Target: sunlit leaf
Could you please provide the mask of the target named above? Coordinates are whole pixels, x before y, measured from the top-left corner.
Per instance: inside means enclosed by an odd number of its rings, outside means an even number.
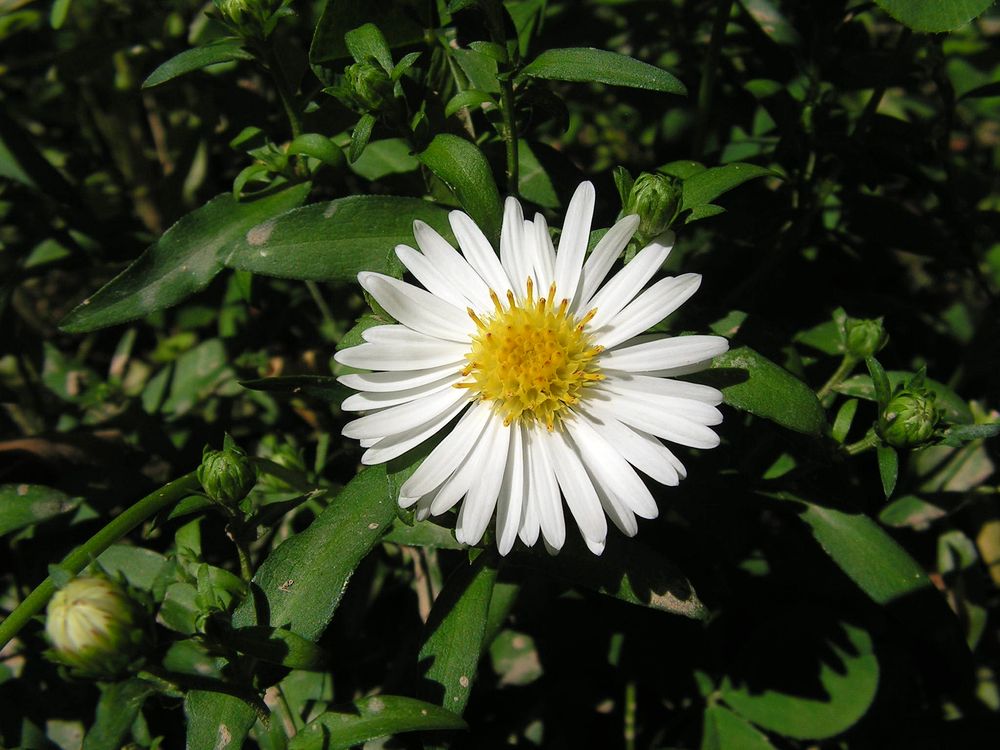
[[[519,75],[526,77],[581,82],[596,82],[682,95],[687,93],[683,83],[670,73],[662,69],[618,53],[592,48],[563,48],[546,50],[524,67]]]

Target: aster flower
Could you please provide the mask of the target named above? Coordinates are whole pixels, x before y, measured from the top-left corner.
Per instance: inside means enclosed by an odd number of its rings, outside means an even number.
[[[604,283],[640,221],[634,214],[618,221],[586,257],[595,197],[593,186],[584,181],[571,199],[556,253],[544,217],[525,220],[517,199],[506,199],[498,258],[481,230],[466,214],[454,210],[449,217],[461,254],[428,225],[414,221],[414,235],[421,252],[401,244],[395,251],[421,287],[377,273],[359,273],[359,282],[400,324],[371,327],[362,333],[365,343],[338,352],[337,362],[373,372],[341,376],[340,382],[360,392],[344,400],[343,410],[369,412],[345,425],[343,435],[361,441],[364,464],[383,464],[455,424],[401,488],[399,505],[415,508],[418,519],[447,512],[461,501],[455,532],[460,543],[477,544],[495,512],[497,545],[502,555],[509,552],[518,536],[529,547],[541,537],[551,553],[562,548],[566,535],[563,499],[591,552],[603,552],[609,518],[628,537],[637,533],[637,517],[655,518],[658,506],[636,469],[660,484],[675,485],[687,474],[682,463],[660,440],[696,448],[714,448],[720,440],[709,427],[721,423],[719,390],[673,378],[703,369],[729,346],[725,338],[714,336],[640,335],[677,309],[701,284],[697,273],[664,278],[646,288],[672,248],[673,233],[662,234]]]

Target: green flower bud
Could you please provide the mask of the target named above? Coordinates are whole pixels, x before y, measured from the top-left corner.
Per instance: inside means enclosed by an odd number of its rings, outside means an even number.
[[[877,353],[885,344],[888,340],[888,335],[883,327],[881,318],[875,319],[862,319],[848,318],[844,324],[844,331],[846,352],[852,356],[860,360]]]
[[[241,24],[244,20],[252,11],[252,4],[251,0],[213,0],[217,9],[224,18],[237,26]]]
[[[923,389],[915,388],[901,390],[891,398],[879,422],[879,434],[889,444],[897,448],[916,447],[930,440],[939,419],[939,414],[934,403],[934,393]]]
[[[219,451],[213,450],[206,446],[203,453],[202,462],[197,471],[197,475],[205,493],[212,501],[227,507],[234,507],[244,499],[257,482],[256,468],[245,452],[234,442],[230,436],[226,435],[223,450]]]
[[[642,244],[649,241],[670,227],[678,212],[681,202],[682,193],[680,184],[672,177],[657,173],[642,173],[634,182],[623,210],[625,215],[636,214],[641,218],[636,236]]]
[[[147,616],[138,603],[129,596],[120,585],[101,577],[81,577],[72,580],[52,597],[47,608],[46,633],[52,648],[48,654],[54,660],[72,669],[81,675],[99,678],[111,678],[119,674],[143,652],[148,642]]]
[[[389,77],[381,67],[370,61],[356,62],[345,69],[345,84],[349,95],[356,109],[362,112],[376,114],[382,110],[393,97],[393,85]]]

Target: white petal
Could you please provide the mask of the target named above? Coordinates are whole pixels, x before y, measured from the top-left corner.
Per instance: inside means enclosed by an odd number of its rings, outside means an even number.
[[[527,478],[527,491],[521,506],[522,511],[518,535],[524,545],[530,547],[536,543],[540,532],[540,524],[538,511],[537,488],[531,483],[530,472],[530,456],[525,450],[525,474]],[[525,447],[527,444],[527,437],[525,433]]]
[[[528,493],[525,470],[523,431],[523,426],[516,424],[510,427],[510,445],[497,505],[496,532],[498,550],[501,555],[505,555],[511,550],[521,524],[522,505]]]
[[[389,392],[417,387],[435,381],[448,374],[458,372],[458,368],[450,364],[427,369],[349,374],[338,377],[338,382],[352,389],[369,392]]]
[[[594,331],[595,342],[609,349],[645,331],[665,318],[678,308],[696,292],[701,282],[701,276],[697,274],[686,274],[679,277],[662,279],[641,294],[599,330]]]
[[[595,202],[595,193],[593,185],[589,182],[583,182],[577,188],[571,200],[564,221],[555,263],[555,280],[557,292],[557,302],[565,297],[572,304],[577,295],[583,262],[588,243]]]
[[[596,400],[607,397],[609,401],[617,402],[624,398],[635,404],[644,404],[646,408],[665,411],[703,425],[710,426],[721,424],[724,418],[718,408],[700,400],[670,396],[634,390],[601,383],[592,392],[592,398]]]
[[[646,401],[633,399],[617,394],[610,394],[605,402],[607,409],[624,423],[666,440],[690,447],[707,449],[716,447],[720,441],[717,435],[705,425],[679,415],[668,409],[652,406]],[[597,403],[597,398],[592,398],[593,403]]]
[[[546,445],[548,434],[541,430],[529,429],[525,431],[527,450],[529,485],[532,491],[527,501],[535,507],[541,531],[548,549],[557,551],[563,547],[566,534],[565,521],[559,489]]]
[[[588,403],[587,409],[579,412],[610,445],[614,446],[635,467],[659,483],[670,486],[677,486],[684,475],[683,466],[675,456],[656,438],[646,433],[627,426],[614,417],[611,413],[595,407],[593,403]]]
[[[438,381],[408,389],[391,392],[356,393],[348,397],[341,405],[341,409],[345,411],[363,411],[391,407],[433,394],[452,386],[463,378],[460,372],[455,372]]]
[[[344,436],[350,438],[369,438],[390,436],[409,430],[433,419],[460,401],[467,401],[470,397],[467,389],[449,388],[421,399],[385,409],[359,418],[347,423],[341,432]]]
[[[579,309],[589,310],[588,303],[606,277],[608,272],[625,247],[639,225],[639,217],[633,214],[625,217],[618,221],[599,241],[585,263],[582,272]]]
[[[653,242],[641,251],[587,302],[587,309],[596,308],[597,312],[590,324],[590,330],[596,331],[610,322],[640,291],[659,269],[669,254],[670,247],[659,243]]]
[[[503,480],[513,430],[503,425],[501,420],[493,419],[486,430],[494,429],[498,432],[492,439],[492,448],[478,474],[474,479],[463,502],[456,525],[456,538],[462,543],[473,545],[479,542],[494,512]]]
[[[397,245],[395,251],[398,258],[427,291],[460,309],[465,309],[468,305],[468,300],[458,289],[454,284],[449,282],[445,277],[432,263],[428,258],[415,250],[405,245]]]
[[[533,276],[530,253],[525,252],[524,227],[524,222],[521,204],[514,197],[507,197],[505,204],[500,242],[500,260],[513,285],[513,290],[517,299],[521,300],[525,297],[526,281],[529,276]]]
[[[492,413],[491,407],[479,401],[469,409],[451,432],[431,452],[400,489],[400,496],[419,497],[432,492],[444,482],[458,467],[467,456],[478,439]]]
[[[504,299],[507,291],[513,288],[505,271],[488,240],[471,218],[459,211],[452,211],[449,215],[450,222],[463,254],[470,264],[486,283],[488,287]]]
[[[362,455],[361,463],[365,465],[374,465],[383,463],[399,456],[430,438],[454,419],[468,404],[463,401],[459,401],[438,415],[415,427],[386,437],[370,448]]]
[[[383,344],[412,344],[431,345],[440,343],[441,339],[417,332],[407,326],[396,324],[374,326],[363,331],[362,338],[365,342]]]
[[[725,338],[705,335],[691,335],[693,336],[664,337],[643,343],[614,349],[601,354],[598,361],[602,368],[622,370],[628,372],[647,372],[671,368],[683,367],[707,360],[728,350],[729,342]]]
[[[598,497],[574,446],[569,440],[564,431],[557,431],[543,435],[550,460],[564,498],[585,539],[595,542],[603,542],[607,533],[607,521]]]
[[[459,342],[468,342],[475,329],[475,325],[465,310],[442,300],[430,293],[415,286],[384,275],[371,272],[363,272],[358,275],[359,283],[399,322],[419,332],[438,338]]]
[[[470,346],[448,341],[439,341],[433,344],[363,344],[336,352],[334,358],[337,362],[353,367],[375,370],[398,371],[422,371],[432,367],[436,371],[441,368],[456,367],[466,364],[465,356]]]
[[[546,295],[551,285],[555,280],[555,251],[544,216],[536,213],[534,221],[534,245],[537,252],[534,264],[534,268],[538,285],[538,296]]]
[[[567,421],[567,427],[580,451],[585,464],[598,490],[603,489],[615,513],[611,514],[613,521],[617,517],[622,523],[615,522],[623,532],[630,536],[635,534],[637,527],[635,520],[628,517],[633,513],[648,519],[658,516],[658,508],[650,492],[615,444],[609,442],[585,419],[573,419]]]
[[[447,278],[468,300],[475,309],[489,309],[491,304],[488,287],[482,278],[456,250],[437,232],[433,228],[421,221],[417,220],[413,224],[414,235],[421,250],[443,276]]]
[[[715,406],[723,402],[723,392],[710,386],[683,381],[617,371],[605,370],[601,371],[605,378],[600,384],[606,388],[620,392],[632,392],[638,394],[654,394],[667,397],[694,399]]]
[[[451,509],[469,490],[472,484],[481,473],[494,448],[497,437],[503,427],[501,419],[489,419],[478,439],[456,471],[444,482],[434,494],[431,506],[431,510],[434,515],[439,515]]]

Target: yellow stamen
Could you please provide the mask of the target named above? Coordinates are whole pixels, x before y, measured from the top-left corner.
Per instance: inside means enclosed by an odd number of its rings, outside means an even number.
[[[519,304],[511,291],[506,294],[509,307],[504,308],[495,292],[489,291],[496,310],[491,317],[470,315],[478,327],[472,339],[472,350],[465,356],[469,363],[461,372],[468,379],[456,386],[478,391],[479,400],[490,401],[507,426],[515,423],[544,425],[547,430],[558,429],[572,406],[580,402],[585,388],[603,379],[595,359],[604,349],[595,345],[586,328],[596,313],[595,308],[579,319],[568,313],[569,299],[562,299],[557,308],[555,283],[549,287],[548,296],[534,299],[534,281],[529,277],[526,283],[526,298]]]

